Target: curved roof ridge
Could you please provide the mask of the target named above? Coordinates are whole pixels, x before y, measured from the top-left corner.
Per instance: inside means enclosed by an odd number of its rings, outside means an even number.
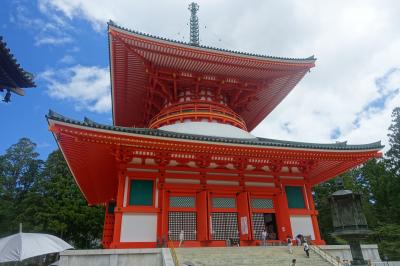
[[[59,114],[49,109],[49,113],[45,118],[49,119],[72,124],[94,128],[113,131],[154,136],[181,139],[216,142],[219,143],[225,143],[249,145],[256,146],[265,146],[287,148],[334,150],[379,150],[384,147],[381,143],[381,141],[374,142],[366,144],[348,145],[344,142],[334,143],[328,143],[322,144],[318,143],[298,142],[264,138],[258,137],[254,139],[243,139],[237,138],[219,137],[171,132],[157,129],[141,128],[133,128],[117,126],[106,125],[94,122],[86,117],[84,122],[78,120],[69,118]]]
[[[299,61],[305,61],[309,62],[310,61],[315,62],[316,58],[312,55],[308,57],[304,58],[296,58],[282,57],[266,55],[259,54],[227,49],[209,46],[203,45],[198,45],[194,46],[189,43],[177,40],[171,39],[142,32],[123,27],[117,24],[113,21],[109,19],[108,26],[109,26],[134,34],[142,36],[159,40],[166,41],[179,44],[188,46],[194,48],[200,48],[212,50],[222,52],[230,53],[234,54],[254,57],[268,59],[276,60]]]

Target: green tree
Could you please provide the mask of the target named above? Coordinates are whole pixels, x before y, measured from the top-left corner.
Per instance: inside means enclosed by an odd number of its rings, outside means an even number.
[[[400,175],[400,107],[397,107],[393,110],[392,115],[392,123],[389,128],[389,135],[388,133],[390,148],[385,155],[386,156],[388,165],[393,172],[399,179]]]
[[[39,155],[35,150],[37,145],[27,138],[22,138],[8,149],[4,155],[0,156],[0,182],[1,186],[0,191],[0,235],[9,234],[18,230],[19,216],[24,209],[22,205],[22,202],[35,184],[40,179],[43,166],[43,161],[38,159]]]
[[[24,232],[34,232],[49,233],[60,237],[70,243],[77,248],[88,248],[99,247],[101,237],[104,212],[101,207],[89,207],[78,188],[60,151],[53,151],[45,162],[37,158],[39,154],[35,151],[36,145],[26,137],[6,150],[5,154],[0,156],[0,236],[8,235],[18,231],[18,224],[22,221]]]
[[[100,244],[104,214],[103,208],[99,207],[89,207],[76,184],[60,151],[58,150],[51,153],[48,158],[43,173],[43,177],[35,190],[35,196],[26,199],[30,202],[36,202],[39,198],[43,202],[40,208],[32,208],[28,214],[35,216],[42,230],[56,235],[71,243],[77,248],[85,248],[98,247]]]
[[[375,177],[381,177],[376,182],[373,193],[376,198],[376,213],[379,218],[379,222],[375,230],[376,231],[375,238],[379,243],[380,252],[392,260],[400,260],[400,107],[396,107],[392,113],[392,122],[389,128],[389,135],[388,133],[390,147],[385,156],[384,163],[386,167],[386,174],[380,176],[376,175]]]
[[[385,155],[386,159],[385,160],[391,173],[388,193],[391,214],[389,223],[400,223],[400,107],[398,107],[393,110],[392,115],[392,122],[389,128],[389,135],[388,133],[390,148]]]

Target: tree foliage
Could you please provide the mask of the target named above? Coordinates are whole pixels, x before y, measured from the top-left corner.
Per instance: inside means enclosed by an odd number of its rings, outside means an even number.
[[[18,143],[11,146],[4,155],[0,156],[0,235],[4,236],[15,232],[19,229],[18,224],[22,221],[24,231],[49,233],[60,237],[70,243],[77,248],[99,247],[100,242],[104,212],[101,207],[89,207],[78,188],[60,151],[53,151],[45,162],[38,159],[38,155],[35,151],[36,145],[24,137]]]
[[[4,234],[6,232],[11,232],[18,229],[18,221],[16,221],[16,217],[18,216],[22,202],[26,199],[36,181],[39,180],[43,167],[43,161],[39,159],[38,160],[39,154],[35,151],[36,145],[27,138],[21,138],[19,142],[11,146],[4,155],[0,156],[0,229],[0,234]]]
[[[398,177],[400,176],[400,107],[398,107],[393,110],[392,115],[392,123],[389,128],[389,135],[388,133],[390,148],[386,154],[387,162],[388,165],[394,174]]]

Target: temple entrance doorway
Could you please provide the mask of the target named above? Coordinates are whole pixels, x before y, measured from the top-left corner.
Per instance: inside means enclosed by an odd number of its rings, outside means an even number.
[[[211,215],[210,220],[211,228],[211,240],[228,240],[232,241],[237,242],[239,238],[238,223],[237,205],[235,196],[220,195],[214,195],[211,200]]]
[[[277,230],[275,214],[273,213],[253,213],[253,229],[254,239],[257,240],[262,240],[262,231],[265,229],[268,233],[268,239],[271,240],[277,240]]]
[[[197,240],[197,215],[195,207],[196,207],[196,200],[194,195],[188,194],[172,194],[169,198],[168,226],[168,235],[170,240],[179,241],[179,237],[182,230],[184,234],[184,240]]]

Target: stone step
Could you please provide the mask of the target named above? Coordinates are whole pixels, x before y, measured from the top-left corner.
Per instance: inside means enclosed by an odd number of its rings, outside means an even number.
[[[219,247],[211,248],[207,247],[203,248],[175,248],[181,266],[185,262],[189,262],[193,263],[197,266],[205,265],[210,266],[217,266],[228,265],[232,266],[241,265],[290,265],[293,258],[296,258],[298,265],[328,266],[330,264],[322,259],[319,255],[310,250],[310,258],[307,258],[302,247],[293,247],[293,254],[290,254],[287,247],[283,246],[273,246],[268,247]]]

